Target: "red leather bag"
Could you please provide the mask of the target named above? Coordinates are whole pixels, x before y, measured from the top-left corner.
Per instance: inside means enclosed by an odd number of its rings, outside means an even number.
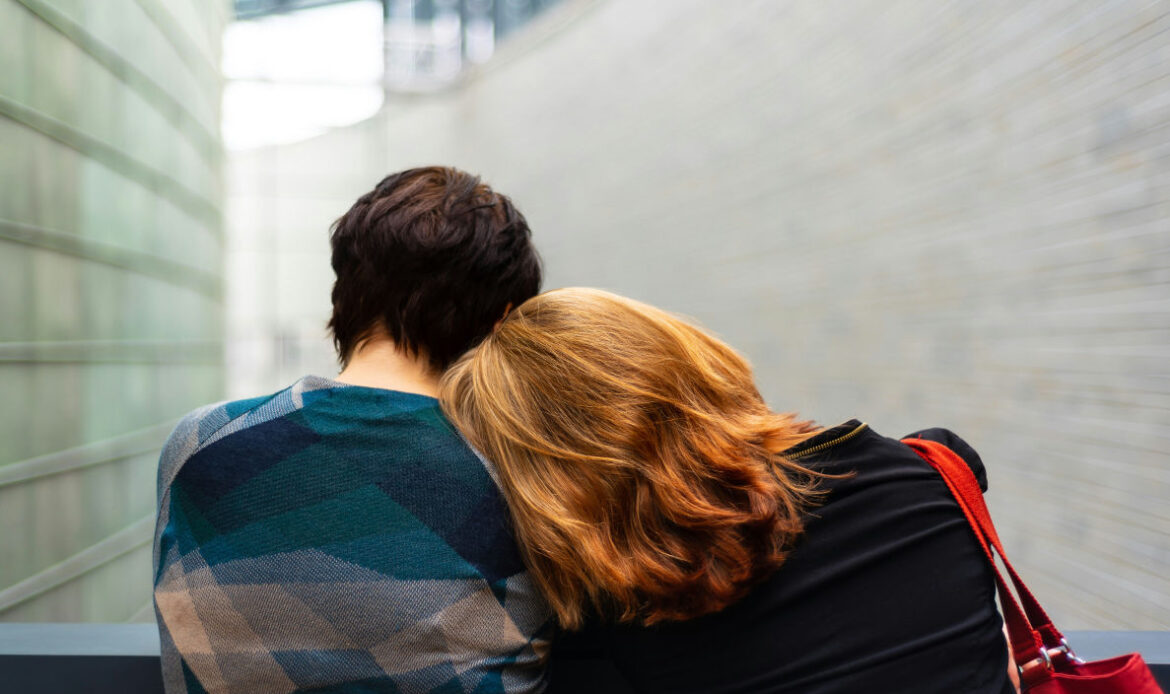
[[[1003,550],[978,484],[968,465],[958,455],[942,444],[921,439],[909,438],[902,440],[940,473],[962,510],[994,571],[1012,653],[1019,668],[1021,689],[1030,694],[1164,694],[1140,654],[1135,653],[1087,663],[1077,657],[1067,642],[1015,571]],[[995,563],[994,554],[999,556],[1019,596],[1017,600]]]

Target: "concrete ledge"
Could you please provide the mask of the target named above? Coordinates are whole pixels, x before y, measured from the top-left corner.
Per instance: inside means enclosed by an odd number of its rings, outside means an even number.
[[[154,624],[45,624],[0,623],[0,679],[6,691],[36,694],[81,691],[97,694],[162,694],[163,688],[158,657],[160,641]],[[1092,660],[1136,651],[1142,653],[1162,687],[1170,692],[1170,631],[1079,631],[1067,633],[1068,640],[1081,657]],[[560,687],[557,692],[615,692],[628,691],[611,681],[618,674],[604,662],[583,660],[557,663],[561,682],[575,683],[568,688]]]
[[[111,656],[130,657],[141,656],[158,657],[160,650],[158,629],[154,623],[129,624],[119,623],[0,623],[0,656]]]

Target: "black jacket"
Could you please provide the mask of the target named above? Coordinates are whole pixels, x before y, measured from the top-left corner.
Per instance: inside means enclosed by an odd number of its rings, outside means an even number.
[[[843,694],[1000,694],[1013,691],[1007,677],[1007,654],[991,571],[963,516],[937,472],[900,441],[883,437],[855,420],[822,432],[785,453],[808,467],[830,473],[853,473],[850,477],[822,481],[827,497],[807,515],[805,531],[785,564],[739,602],[718,613],[687,621],[645,627],[594,625],[579,633],[565,635],[554,644],[550,693],[617,692],[632,684],[632,691],[680,694]],[[965,458],[986,492],[986,474],[980,457],[962,439],[945,429],[928,429],[913,435],[944,443]],[[615,667],[629,685],[596,679],[616,679]]]

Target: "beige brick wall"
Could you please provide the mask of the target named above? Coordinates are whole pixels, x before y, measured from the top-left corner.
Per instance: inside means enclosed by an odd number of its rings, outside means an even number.
[[[322,328],[328,309],[327,225],[387,170],[443,161],[475,170],[516,199],[531,221],[549,268],[549,287],[581,284],[605,287],[694,316],[749,355],[771,404],[831,423],[856,415],[892,437],[931,424],[951,427],[980,449],[991,472],[990,503],[1020,569],[1065,628],[1170,629],[1170,58],[1170,5],[1126,0],[896,2],[577,0],[549,12],[463,85],[440,97],[397,99],[375,120],[297,145],[237,157],[230,173],[231,283],[267,287],[279,309],[261,299],[232,317],[238,389],[275,388],[303,371],[332,369]],[[255,258],[275,247],[274,268],[257,276]]]

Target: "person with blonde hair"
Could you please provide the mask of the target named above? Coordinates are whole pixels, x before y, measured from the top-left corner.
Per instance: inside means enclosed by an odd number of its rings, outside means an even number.
[[[828,429],[770,409],[757,391],[746,359],[707,332],[667,312],[597,289],[569,288],[534,296],[512,311],[481,344],[450,367],[441,382],[440,401],[451,422],[495,465],[525,562],[563,631],[554,649],[551,691],[567,691],[573,684],[558,677],[558,662],[582,652],[604,653],[637,691],[715,694],[725,692],[985,692],[1014,692],[991,571],[962,514],[939,475],[911,449],[855,420]],[[943,442],[963,457],[986,489],[984,467],[975,451],[948,430],[930,429],[914,435]]]

